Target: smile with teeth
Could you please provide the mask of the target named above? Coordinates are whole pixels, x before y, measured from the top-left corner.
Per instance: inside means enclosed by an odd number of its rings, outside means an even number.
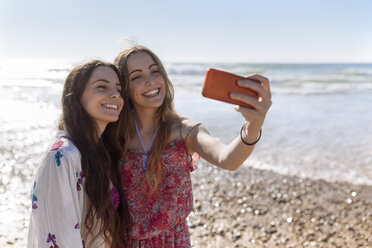
[[[156,95],[160,92],[160,88],[156,88],[156,89],[151,90],[144,93],[143,95],[147,97],[151,97]]]
[[[105,108],[114,109],[118,109],[118,105],[114,104],[105,104],[103,105]]]

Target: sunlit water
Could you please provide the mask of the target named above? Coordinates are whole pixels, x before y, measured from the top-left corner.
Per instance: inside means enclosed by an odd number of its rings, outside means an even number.
[[[243,121],[241,115],[234,110],[232,105],[204,98],[200,94],[206,67],[213,67],[226,70],[242,75],[253,73],[260,73],[270,78],[273,95],[273,105],[264,124],[262,137],[255,150],[244,166],[273,170],[280,173],[333,181],[345,181],[355,184],[372,184],[372,65],[280,65],[218,64],[168,63],[166,67],[176,90],[175,102],[177,111],[181,114],[203,123],[211,133],[227,143],[238,135]],[[29,192],[33,174],[54,133],[60,111],[60,99],[63,81],[74,64],[58,61],[8,61],[0,63],[0,204],[0,247],[13,243],[24,248],[30,210]]]

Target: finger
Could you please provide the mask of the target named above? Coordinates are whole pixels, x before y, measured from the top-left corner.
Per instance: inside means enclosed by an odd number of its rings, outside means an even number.
[[[263,101],[267,102],[271,97],[269,92],[266,91],[261,83],[258,83],[258,81],[246,80],[238,80],[237,85],[243,87],[248,88],[257,93],[259,97],[263,99]]]
[[[251,106],[255,109],[261,111],[265,110],[264,109],[264,108],[257,98],[253,97],[243,94],[236,92],[231,92],[229,95],[232,99],[240,101],[245,103]]]
[[[247,75],[247,79],[251,79],[254,80],[259,81],[265,90],[268,94],[271,99],[271,93],[269,79],[261,75],[256,74],[252,74],[248,76]]]
[[[254,119],[258,119],[261,115],[259,112],[254,109],[249,108],[236,105],[234,108],[236,111],[241,113],[244,117],[246,121],[250,122],[254,120]]]
[[[267,98],[266,98],[265,102],[263,99],[260,99],[236,92],[230,92],[230,98],[241,101],[246,103],[256,110],[261,112],[266,113],[270,107],[271,107],[272,103],[271,99]]]
[[[269,79],[263,76],[256,74],[252,75],[251,75],[247,77],[247,78],[260,81],[262,86],[263,86],[264,89],[267,93],[270,99],[271,99],[271,91],[270,86]]]

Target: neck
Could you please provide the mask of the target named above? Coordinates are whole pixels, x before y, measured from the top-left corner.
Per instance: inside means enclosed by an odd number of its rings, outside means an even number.
[[[97,122],[97,138],[99,139],[102,135],[107,125],[107,123],[103,123]],[[96,141],[98,141],[97,139]]]
[[[156,121],[155,112],[156,114],[156,109],[142,109],[139,111],[135,110],[135,112],[134,117],[136,121],[141,132],[148,133],[152,133],[155,129],[157,125]]]

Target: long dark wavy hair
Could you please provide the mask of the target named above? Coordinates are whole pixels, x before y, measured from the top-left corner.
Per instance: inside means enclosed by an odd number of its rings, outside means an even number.
[[[119,70],[113,64],[104,62],[97,60],[93,60],[74,68],[67,77],[64,85],[62,97],[62,106],[63,112],[58,127],[61,130],[66,130],[70,138],[81,154],[82,169],[85,176],[84,189],[89,201],[88,211],[84,223],[87,230],[86,235],[92,235],[94,240],[100,235],[104,236],[105,243],[110,244],[110,247],[126,247],[128,234],[129,215],[126,198],[122,190],[118,166],[119,160],[123,152],[123,148],[124,140],[120,140],[119,132],[122,128],[118,122],[108,124],[101,137],[98,136],[98,127],[95,122],[83,107],[80,100],[87,83],[94,70],[98,67],[103,66],[113,69],[118,76],[123,89],[127,88],[120,78]],[[110,191],[111,185],[118,189],[120,196],[120,203],[116,211],[112,204]],[[126,106],[126,96],[122,95],[124,102]],[[123,110],[118,118],[123,118]],[[98,227],[99,233],[94,232]]]
[[[172,84],[168,77],[164,66],[156,54],[146,47],[140,45],[136,45],[125,50],[118,54],[114,62],[114,63],[119,69],[123,81],[126,87],[124,92],[127,92],[129,83],[127,62],[131,55],[142,52],[149,54],[157,65],[162,76],[165,82],[166,93],[165,98],[161,106],[157,109],[155,122],[159,125],[159,129],[151,149],[149,157],[147,161],[145,177],[145,181],[150,187],[150,193],[154,192],[159,185],[162,173],[161,155],[170,137],[170,131],[173,123],[179,121],[181,119],[174,109],[173,98],[174,100],[174,89]],[[123,139],[128,140],[132,139],[136,133],[134,121],[134,116],[132,113],[134,108],[130,98],[128,98],[128,104],[123,108],[125,108],[123,121],[126,127],[123,135]],[[124,146],[125,150],[128,148]]]

